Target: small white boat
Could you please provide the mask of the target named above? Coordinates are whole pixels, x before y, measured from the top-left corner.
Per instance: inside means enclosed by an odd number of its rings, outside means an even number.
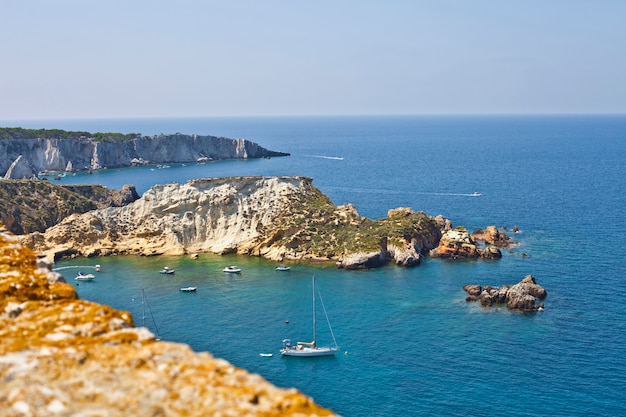
[[[238,267],[233,265],[229,266],[228,266],[223,269],[223,272],[230,273],[240,273],[241,271],[242,270]]]
[[[190,286],[188,287],[184,287],[180,288],[180,291],[183,292],[195,292],[197,289],[197,287],[194,287]]]
[[[260,353],[258,354],[262,357],[271,357],[274,355],[271,353]]]
[[[166,266],[159,272],[162,274],[174,274],[175,272],[176,271]]]
[[[477,192],[475,192],[471,195],[475,197],[481,196],[481,193]]]
[[[101,271],[101,267],[98,263],[98,265],[95,265],[95,270],[96,272],[100,272]]]
[[[286,264],[282,264],[275,268],[276,271],[289,271],[290,269],[290,267],[285,265]]]
[[[92,274],[86,274],[82,272],[79,271],[76,277],[75,276],[75,280],[84,281],[90,281],[94,279],[96,277]]]

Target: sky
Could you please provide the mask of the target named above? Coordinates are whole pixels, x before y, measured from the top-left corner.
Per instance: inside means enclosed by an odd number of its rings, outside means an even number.
[[[141,0],[0,0],[0,120],[38,119],[332,115],[533,114],[626,114],[626,1],[622,0],[431,0],[346,1]]]

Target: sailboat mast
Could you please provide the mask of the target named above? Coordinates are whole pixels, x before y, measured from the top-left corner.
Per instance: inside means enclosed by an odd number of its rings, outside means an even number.
[[[142,302],[141,300],[142,306],[142,326],[145,327],[145,292],[143,288],[142,289]]]
[[[316,345],[316,317],[315,290],[315,277],[313,276],[312,282],[312,286],[313,294],[312,292],[313,298],[313,347],[317,346]]]

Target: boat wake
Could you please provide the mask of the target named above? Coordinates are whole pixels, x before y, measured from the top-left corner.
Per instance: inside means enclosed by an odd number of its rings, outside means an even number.
[[[448,193],[428,192],[415,192],[415,194],[431,195],[452,196],[473,197],[480,197],[481,193],[476,192],[472,193]]]
[[[304,156],[315,158],[327,159],[332,160],[344,160],[344,157],[337,156],[333,156],[315,155],[306,155]]]
[[[53,271],[59,271],[69,269],[79,269],[77,268],[84,269],[96,269],[96,266],[77,265],[75,266],[65,266],[57,268],[53,268]]]
[[[361,188],[339,187],[328,187],[329,189],[349,192],[356,193],[369,193],[392,194],[398,194],[396,195],[405,194],[432,195],[437,196],[446,196],[469,197],[479,197],[483,195],[479,192],[469,193],[455,193],[415,191],[408,193],[405,191],[386,189],[375,189]]]

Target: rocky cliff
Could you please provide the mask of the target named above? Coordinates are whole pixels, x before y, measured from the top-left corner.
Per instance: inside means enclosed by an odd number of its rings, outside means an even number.
[[[0,220],[13,234],[23,234],[37,231],[41,232],[58,223],[63,219],[73,213],[83,213],[99,208],[125,205],[139,198],[134,186],[128,184],[119,190],[112,190],[99,185],[56,185],[48,181],[36,180],[0,180]]]
[[[87,136],[65,138],[47,137],[0,139],[0,174],[6,179],[32,178],[40,172],[57,171],[93,170],[108,168],[126,167],[135,164],[183,163],[224,159],[236,159],[257,158],[290,155],[286,153],[268,150],[256,143],[243,139],[232,139],[210,136],[174,134],[145,137],[134,137],[108,141]]]
[[[405,208],[390,211],[387,218],[375,221],[359,215],[352,205],[336,206],[312,184],[312,179],[305,177],[236,177],[192,180],[184,184],[157,185],[146,191],[141,198],[123,207],[113,207],[70,216],[44,233],[35,233],[22,237],[23,244],[37,251],[47,253],[50,259],[67,256],[100,256],[116,254],[161,255],[179,255],[206,252],[221,253],[236,253],[263,257],[278,261],[292,260],[333,261],[341,268],[367,268],[381,266],[390,261],[409,266],[418,264],[422,256],[437,245],[441,236],[441,230],[448,222]]]
[[[17,239],[0,225],[0,382],[0,414],[7,417],[38,416],[319,416],[335,415],[294,389],[278,389],[257,375],[250,374],[206,353],[195,353],[187,345],[156,341],[147,328],[135,328],[131,314],[102,305],[77,299],[75,290],[56,273],[51,272],[51,264],[20,245]]]

